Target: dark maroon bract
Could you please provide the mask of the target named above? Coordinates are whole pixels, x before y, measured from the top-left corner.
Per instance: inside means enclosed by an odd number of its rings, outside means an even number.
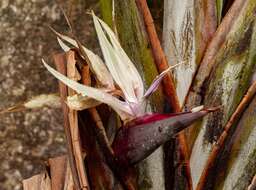
[[[161,145],[172,138],[179,132],[184,129],[188,127],[195,121],[203,117],[208,113],[217,110],[215,109],[206,109],[196,112],[185,112],[174,114],[157,114],[147,115],[143,117],[138,118],[124,126],[119,129],[116,136],[112,146],[114,151],[117,162],[126,165],[135,164],[146,158],[148,156]]]

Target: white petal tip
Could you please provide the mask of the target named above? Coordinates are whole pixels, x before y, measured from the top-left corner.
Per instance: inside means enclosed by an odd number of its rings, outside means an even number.
[[[192,109],[191,108],[191,112],[192,112],[195,113],[193,112],[198,112],[204,109],[204,105],[200,105],[202,106],[198,106]]]
[[[57,39],[57,40],[60,46],[64,52],[68,52],[70,50],[70,46],[69,48],[58,36]]]

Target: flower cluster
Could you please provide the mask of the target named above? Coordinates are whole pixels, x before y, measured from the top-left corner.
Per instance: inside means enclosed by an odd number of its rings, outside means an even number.
[[[64,41],[77,48],[81,48],[85,55],[84,56],[88,63],[92,72],[94,73],[97,80],[97,88],[83,85],[70,79],[56,71],[43,61],[46,68],[58,79],[82,96],[75,96],[67,98],[70,106],[74,105],[82,100],[86,102],[82,107],[82,109],[98,105],[99,102],[107,104],[117,112],[124,121],[131,120],[146,114],[146,100],[158,87],[165,74],[171,70],[174,66],[170,67],[155,78],[150,87],[145,91],[142,79],[138,71],[121,46],[116,36],[109,26],[92,13],[94,24],[102,52],[105,62],[102,61],[100,57],[82,45],[80,46],[79,42],[67,36],[54,31],[56,33],[58,41],[64,51],[69,51],[70,47],[64,43]],[[112,93],[116,88],[116,87],[122,91],[122,100]],[[97,101],[88,101],[92,99]]]

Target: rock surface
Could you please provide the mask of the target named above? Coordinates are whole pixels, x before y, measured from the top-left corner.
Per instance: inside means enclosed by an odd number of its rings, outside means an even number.
[[[49,30],[48,25],[53,26],[56,30],[64,32],[68,29],[61,11],[56,1],[48,0],[0,0],[0,68],[1,72],[0,77],[0,109],[8,107],[24,101],[36,95],[54,92],[57,92],[57,82],[43,67],[41,63],[41,58],[43,57],[50,62],[50,58],[52,53],[60,50],[57,44],[54,34]],[[61,110],[48,108],[19,112],[0,115],[1,120],[0,125],[0,189],[7,190],[17,190],[22,189],[21,180],[38,173],[43,169],[44,162],[47,158],[66,153],[65,143],[65,139],[62,127],[62,114]],[[95,46],[95,38],[91,37],[93,33],[92,27],[92,22],[85,10],[96,8],[95,2],[78,0],[59,1],[73,22],[72,22],[75,27],[76,34],[79,34],[79,39],[90,47]]]

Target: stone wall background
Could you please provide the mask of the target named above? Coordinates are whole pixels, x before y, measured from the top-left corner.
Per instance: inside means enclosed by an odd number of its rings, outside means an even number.
[[[57,92],[57,81],[42,67],[41,58],[45,58],[51,64],[51,53],[60,51],[54,34],[49,30],[48,25],[52,26],[58,31],[66,32],[68,28],[58,4],[62,6],[69,16],[81,41],[89,47],[93,49],[98,45],[95,41],[91,18],[86,12],[91,9],[98,10],[98,5],[96,0],[63,0],[59,1],[49,0],[1,0],[0,3],[0,101],[0,109],[8,107],[24,101],[34,96],[46,93]],[[21,112],[0,115],[0,190],[17,190],[22,189],[21,180],[38,173],[43,169],[43,163],[48,158],[66,153],[65,142],[62,126],[62,112],[58,109],[43,108],[36,110],[29,110]]]

